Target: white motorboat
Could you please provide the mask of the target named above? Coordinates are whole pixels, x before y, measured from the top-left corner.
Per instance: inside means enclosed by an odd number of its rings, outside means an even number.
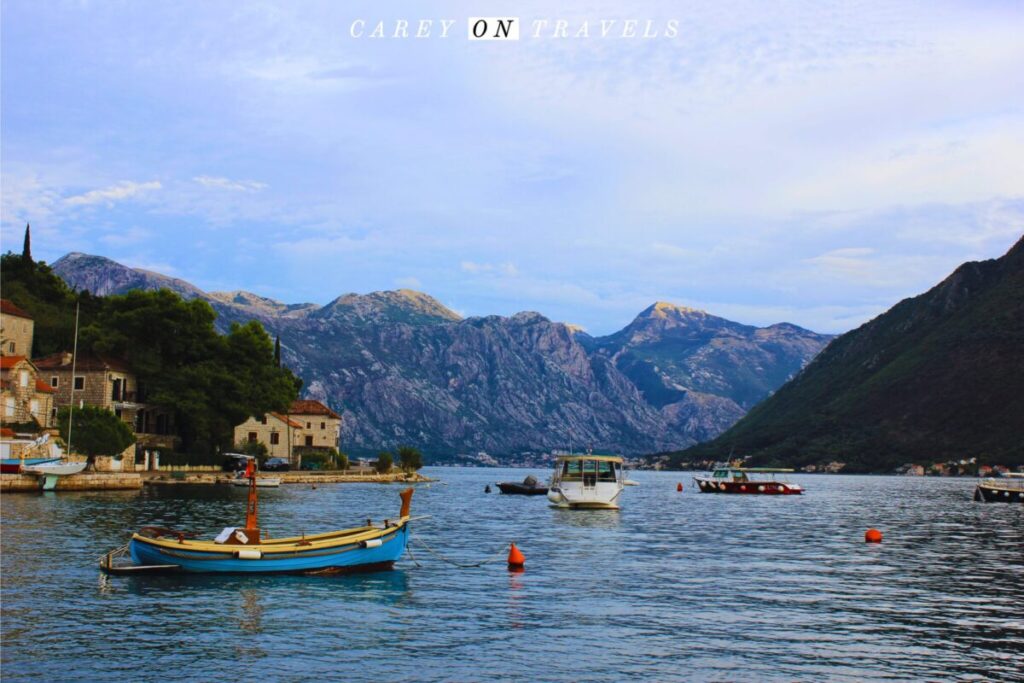
[[[563,455],[557,457],[555,470],[548,493],[548,498],[553,507],[573,509],[619,509],[618,499],[624,487],[623,460],[620,456],[588,455]]]
[[[282,481],[281,477],[263,477],[257,476],[255,480],[255,485],[262,488],[271,487],[279,487]],[[250,486],[249,478],[242,476],[240,476],[230,480],[230,483],[235,486]]]

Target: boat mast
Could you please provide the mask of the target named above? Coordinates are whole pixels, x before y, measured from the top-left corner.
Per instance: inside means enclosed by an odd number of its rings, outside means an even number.
[[[256,459],[254,455],[247,463],[246,474],[250,478],[245,528],[248,530],[258,530],[258,502],[256,482]]]
[[[75,335],[74,335],[70,397],[69,416],[68,421],[67,456],[70,458],[72,451],[71,444],[71,440],[73,424],[74,396],[76,373],[77,349],[79,324],[80,302],[76,302]]]

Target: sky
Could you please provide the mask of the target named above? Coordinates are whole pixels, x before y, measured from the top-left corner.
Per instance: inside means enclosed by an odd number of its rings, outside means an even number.
[[[999,256],[1024,234],[1024,6],[1019,2],[784,2],[780,1],[662,2],[423,2],[76,2],[3,0],[0,17],[0,249],[20,251],[25,222],[32,222],[33,256],[49,262],[77,250],[182,278],[208,291],[246,290],[287,302],[326,303],[343,293],[408,288],[426,292],[462,315],[508,314],[531,309],[602,335],[616,331],[654,301],[669,301],[753,325],[790,322],[821,332],[842,333],[935,284],[962,262]],[[469,41],[468,17],[514,17],[522,27],[519,41]],[[379,20],[390,37],[401,19],[416,27],[421,19],[433,20],[430,38],[369,38]],[[623,37],[624,21],[650,22],[656,38]],[[600,37],[600,20],[615,21],[607,37]],[[444,19],[455,21],[447,38],[439,36]],[[564,39],[553,30],[560,19],[568,26]]]

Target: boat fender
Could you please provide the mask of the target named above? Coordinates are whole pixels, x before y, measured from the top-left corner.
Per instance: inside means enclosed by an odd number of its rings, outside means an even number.
[[[371,540],[360,541],[360,547],[365,548],[372,548],[381,546],[383,542],[381,539],[371,539]]]
[[[257,549],[242,549],[237,552],[237,557],[240,559],[257,560],[262,558],[262,552]]]

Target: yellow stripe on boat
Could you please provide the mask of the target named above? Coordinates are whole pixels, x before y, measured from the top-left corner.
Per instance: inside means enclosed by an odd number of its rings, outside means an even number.
[[[220,544],[213,541],[201,541],[185,539],[180,541],[175,538],[154,538],[134,533],[132,539],[170,550],[186,550],[212,552],[230,552],[235,549],[244,548],[258,548],[266,555],[278,553],[289,553],[325,549],[354,544],[390,535],[403,528],[408,523],[408,518],[404,518],[396,524],[387,528],[369,527],[362,527],[302,537],[294,537],[264,540],[257,544],[238,545],[232,544]]]

